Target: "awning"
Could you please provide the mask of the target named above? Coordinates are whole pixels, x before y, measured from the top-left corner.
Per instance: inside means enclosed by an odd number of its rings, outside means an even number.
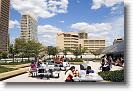
[[[117,53],[124,54],[125,47],[124,49],[124,47],[125,45],[123,40],[122,42],[118,43],[115,44],[105,48],[106,49],[103,49],[102,53],[105,54]]]

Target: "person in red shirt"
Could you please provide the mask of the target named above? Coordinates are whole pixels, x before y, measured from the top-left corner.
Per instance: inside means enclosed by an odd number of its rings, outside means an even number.
[[[75,67],[73,65],[70,69],[65,72],[65,82],[74,82],[73,77],[75,76],[74,71],[75,73]]]

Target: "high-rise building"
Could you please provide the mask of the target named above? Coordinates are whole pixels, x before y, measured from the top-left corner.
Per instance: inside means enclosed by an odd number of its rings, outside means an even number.
[[[89,51],[96,51],[96,50],[105,48],[105,39],[101,37],[89,37],[88,39],[84,39],[83,42],[83,47],[85,48]]]
[[[91,51],[89,50],[94,51],[100,49],[105,48],[105,38],[99,37],[88,37],[88,34],[86,33],[80,33],[69,32],[65,33],[57,33],[56,40],[56,46],[60,49],[67,49],[65,48],[74,49],[81,48],[85,48],[89,51],[87,52]]]
[[[25,41],[29,40],[33,40],[37,41],[37,22],[35,18],[34,18],[29,15],[22,15],[21,22],[21,38],[27,40]]]
[[[77,44],[79,44],[78,39],[79,41],[78,34],[79,33],[68,32],[66,33],[57,33],[56,40],[56,46],[60,49],[74,49],[78,48],[79,45]]]
[[[10,0],[0,0],[0,51],[8,51],[8,47],[9,43],[8,44],[9,39],[8,32],[9,22],[9,18],[10,4]]]

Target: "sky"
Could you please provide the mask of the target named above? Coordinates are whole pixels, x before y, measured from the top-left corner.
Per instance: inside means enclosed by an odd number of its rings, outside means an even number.
[[[62,32],[86,32],[88,33],[88,37],[104,37],[106,40],[106,45],[108,46],[113,44],[114,39],[119,38],[124,38],[124,1],[122,0],[11,0],[10,16],[9,27],[10,43],[14,43],[15,38],[21,37],[20,36],[20,31],[21,33],[20,25],[21,15],[25,14],[29,14],[37,20],[38,27],[38,31],[37,33],[38,37],[38,41],[43,44],[49,46],[55,46],[56,44],[56,34]]]

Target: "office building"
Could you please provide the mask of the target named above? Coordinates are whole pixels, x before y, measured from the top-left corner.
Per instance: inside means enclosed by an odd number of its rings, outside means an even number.
[[[56,46],[60,49],[74,49],[78,48],[78,44],[80,44],[78,42],[79,38],[78,37],[78,33],[69,32],[67,33],[57,33],[56,39],[56,43],[57,45]]]
[[[83,42],[83,47],[87,49],[89,51],[87,52],[92,51],[96,51],[96,50],[105,48],[105,39],[101,37],[89,37],[88,39],[84,39]]]
[[[9,25],[9,18],[10,4],[10,0],[0,0],[0,51],[8,51],[9,39],[8,31]]]
[[[105,39],[100,37],[88,37],[88,34],[86,33],[80,33],[68,32],[66,33],[57,33],[56,40],[56,45],[59,49],[63,49],[62,50],[67,48],[72,49],[82,48],[86,48],[89,53],[90,50],[93,51],[100,49],[105,48]]]
[[[29,40],[33,40],[37,41],[37,23],[36,19],[35,19],[29,15],[22,15],[21,20],[21,38],[27,40],[25,41]]]

